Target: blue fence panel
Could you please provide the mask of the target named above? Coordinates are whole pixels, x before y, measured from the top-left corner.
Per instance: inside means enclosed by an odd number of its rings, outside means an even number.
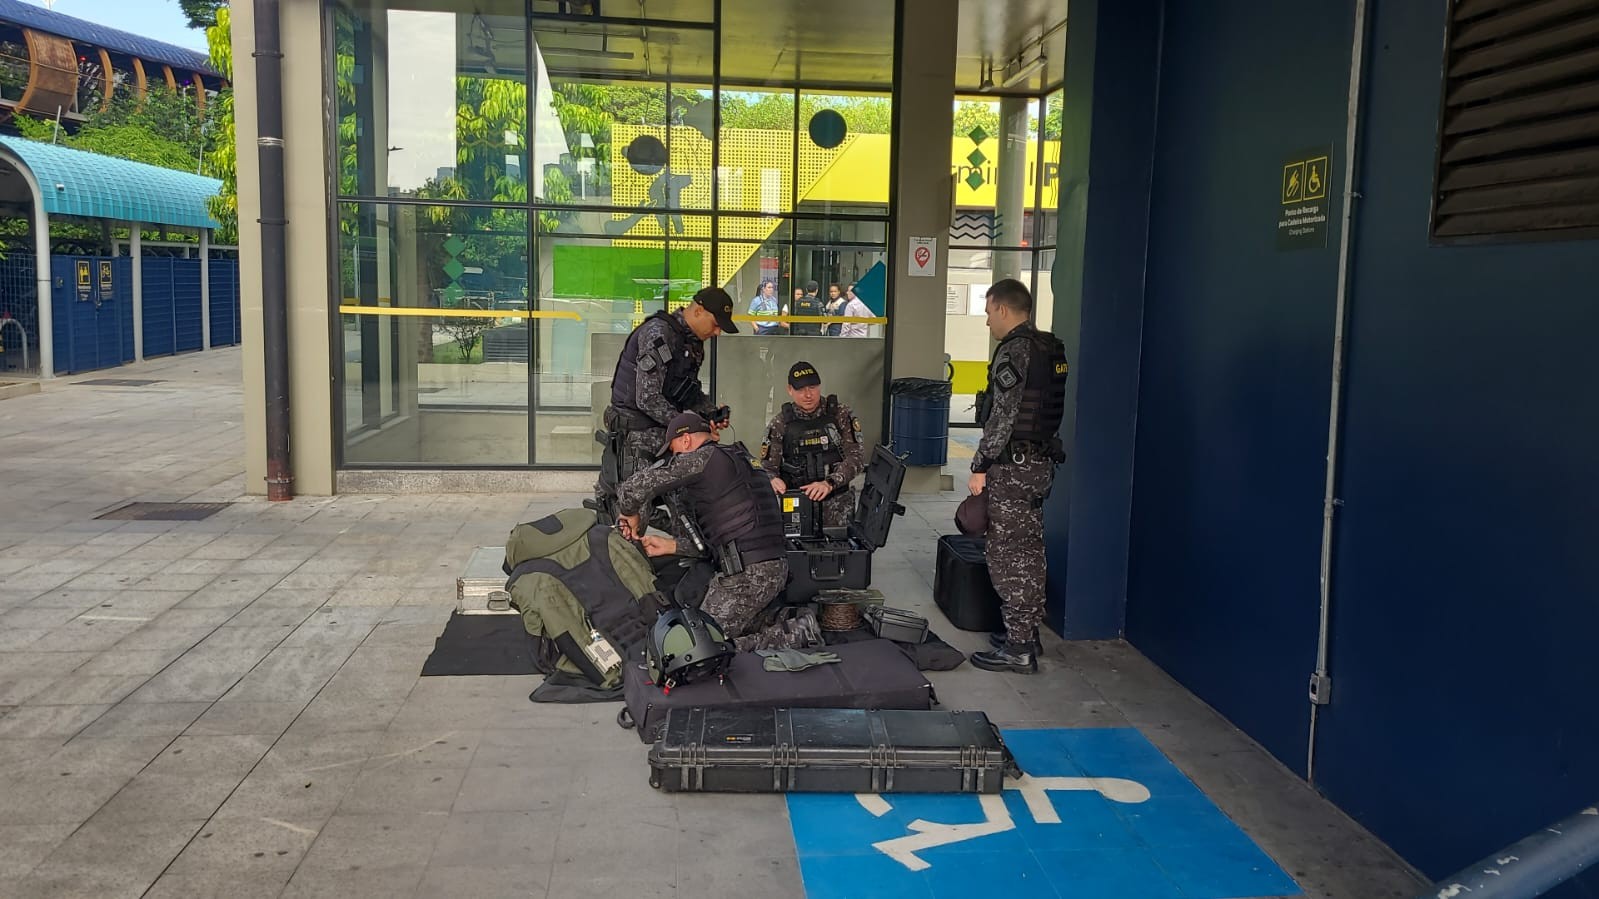
[[[201,261],[197,259],[172,259],[172,287],[175,321],[176,352],[187,352],[201,350],[204,346],[201,273]]]
[[[211,312],[211,346],[224,346],[237,345],[241,342],[239,304],[238,261],[234,259],[211,259],[209,266],[209,297]]]
[[[144,354],[147,359],[176,353],[175,312],[173,297],[173,264],[178,260],[161,257],[144,257],[142,261],[142,295]]]
[[[107,257],[52,256],[52,275],[53,342],[56,372],[62,374],[91,371],[118,366],[133,359],[130,267],[129,260],[118,260]]]
[[[0,326],[0,371],[36,371],[39,357],[38,304],[34,254],[30,248],[19,243],[12,246],[5,259],[0,259],[0,320],[11,318],[21,325],[22,331],[14,325]],[[27,346],[23,346],[25,333]],[[24,367],[24,356],[28,361]]]

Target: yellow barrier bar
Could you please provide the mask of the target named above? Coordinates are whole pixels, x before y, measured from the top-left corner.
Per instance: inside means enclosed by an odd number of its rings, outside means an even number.
[[[958,395],[971,395],[987,387],[987,362],[954,360],[948,363],[952,376],[952,393]]]
[[[494,310],[356,306],[352,305],[340,305],[339,310],[340,314],[420,316],[447,318],[533,319],[559,319],[582,321],[582,316],[575,312],[564,310]]]
[[[805,323],[850,323],[887,324],[889,320],[885,317],[848,317],[826,316],[770,315],[755,315],[742,314],[731,316],[735,322],[764,322]]]

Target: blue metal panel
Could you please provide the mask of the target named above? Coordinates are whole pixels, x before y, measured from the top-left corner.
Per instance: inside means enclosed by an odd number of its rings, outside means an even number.
[[[196,228],[216,228],[218,224],[209,213],[208,202],[221,189],[219,180],[69,148],[6,136],[0,138],[0,149],[15,155],[39,183],[45,209],[50,213]]]
[[[132,339],[131,290],[127,280],[116,278],[117,261],[104,257],[52,256],[53,345],[55,352],[55,370],[60,375],[115,367],[133,359]],[[101,290],[101,262],[112,264],[113,282],[110,291]],[[90,285],[86,293],[78,288],[78,267],[80,263],[89,265]]]
[[[211,319],[211,342],[213,346],[231,346],[241,343],[239,312],[238,264],[236,259],[212,259],[209,266]]]
[[[220,78],[205,54],[66,15],[20,0],[0,0],[0,22],[7,22],[104,48],[110,51],[138,57],[147,62],[162,63]]]
[[[1445,8],[1434,3],[1376,3],[1358,215],[1339,521],[1334,575],[1333,698],[1319,729],[1318,781],[1329,796],[1432,877],[1443,876],[1562,816],[1599,793],[1599,725],[1593,689],[1598,682],[1599,546],[1599,415],[1595,415],[1593,349],[1599,330],[1599,242],[1579,241],[1430,248],[1427,237],[1436,137]],[[1599,878],[1591,873],[1549,897],[1599,897]]]
[[[172,259],[172,291],[175,322],[175,350],[180,353],[203,349],[202,291],[201,286],[201,263],[199,259]]]
[[[173,291],[172,258],[148,257],[141,260],[144,353],[146,358],[169,355],[176,353],[176,318]]]
[[[1133,495],[1127,635],[1133,643],[1296,771],[1304,768],[1310,714],[1305,689],[1314,666],[1319,606],[1318,568],[1338,237],[1334,226],[1326,248],[1280,253],[1275,246],[1284,158],[1306,147],[1343,144],[1352,3],[1219,0],[1204,4],[1167,4],[1158,113]]]

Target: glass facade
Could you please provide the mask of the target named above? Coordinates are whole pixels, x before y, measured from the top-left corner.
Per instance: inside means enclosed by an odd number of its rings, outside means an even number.
[[[533,0],[337,0],[327,6],[333,38],[328,68],[337,178],[335,267],[343,466],[583,467],[599,461],[593,431],[606,404],[616,358],[631,329],[655,310],[675,308],[707,283],[724,286],[738,301],[741,333],[717,340],[703,376],[720,401],[734,405],[734,433],[757,442],[774,405],[786,399],[773,367],[790,356],[815,361],[835,390],[875,428],[882,397],[894,0],[859,0],[880,7],[881,34],[856,35],[849,65],[772,65],[725,35],[720,15],[759,21],[759,2],[697,0],[650,6],[647,19],[583,16],[586,6]],[[846,336],[842,322],[786,321],[812,281],[825,312],[842,316],[853,286],[868,315]]]

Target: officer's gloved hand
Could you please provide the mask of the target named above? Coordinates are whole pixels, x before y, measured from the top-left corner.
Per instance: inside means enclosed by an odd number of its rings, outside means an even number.
[[[829,651],[807,652],[791,649],[778,649],[756,650],[757,654],[763,657],[763,669],[770,671],[799,671],[824,664],[841,662],[837,654]]]

